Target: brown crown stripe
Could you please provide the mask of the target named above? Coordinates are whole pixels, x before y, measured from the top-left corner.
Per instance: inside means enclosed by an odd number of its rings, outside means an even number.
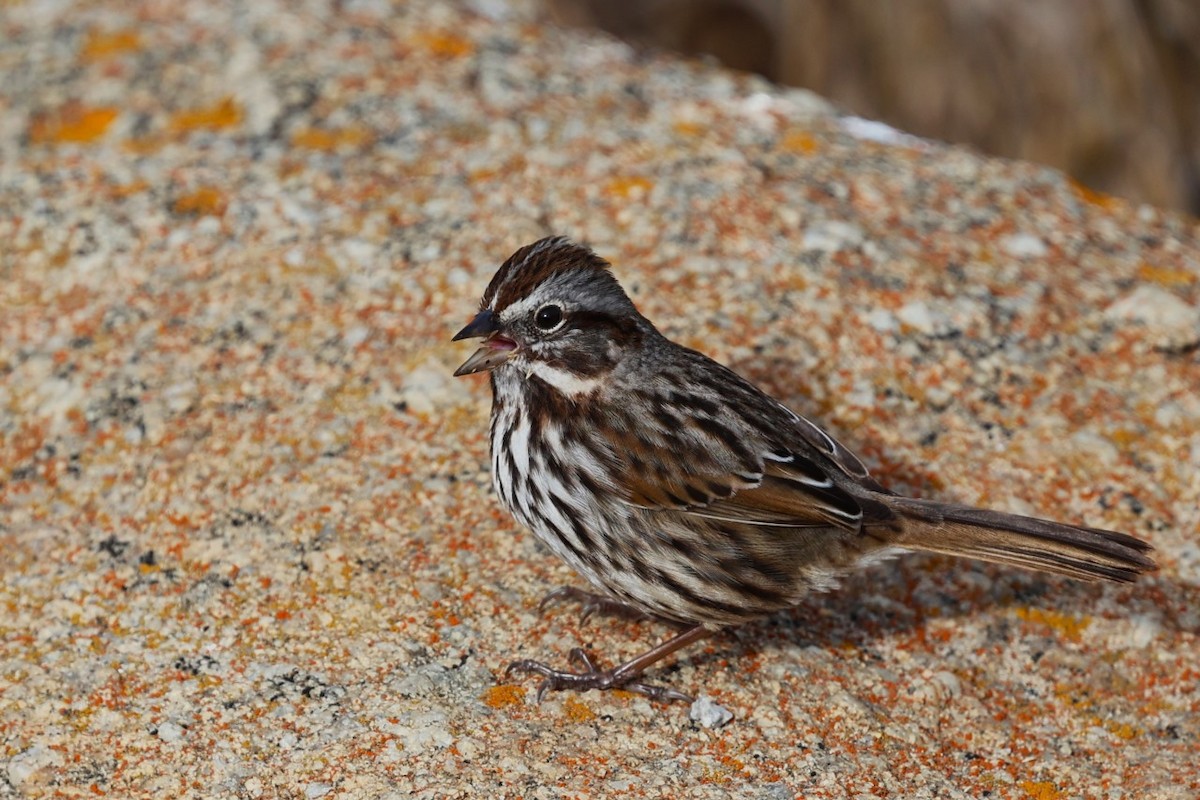
[[[495,297],[495,310],[499,312],[530,293],[536,287],[555,274],[570,270],[591,270],[604,273],[611,276],[609,263],[585,247],[574,243],[563,237],[548,237],[521,248],[506,260],[494,276],[484,293],[481,308],[491,308]]]

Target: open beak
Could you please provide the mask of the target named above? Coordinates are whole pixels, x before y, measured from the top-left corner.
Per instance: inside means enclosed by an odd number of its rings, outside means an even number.
[[[489,371],[504,363],[518,351],[518,345],[514,340],[500,333],[500,325],[498,317],[491,310],[483,310],[466,326],[453,337],[452,341],[473,338],[484,338],[482,345],[454,373],[455,377]]]

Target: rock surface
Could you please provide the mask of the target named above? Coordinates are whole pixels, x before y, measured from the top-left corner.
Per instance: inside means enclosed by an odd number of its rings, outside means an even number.
[[[1200,234],[1195,221],[1086,192],[1053,171],[908,139],[855,135],[820,99],[708,66],[641,56],[603,37],[533,25],[518,5],[481,0],[469,3],[42,3],[5,3],[0,24],[0,797],[874,797],[1195,798],[1200,737],[1200,361],[1181,324],[1200,303]],[[539,596],[573,577],[498,508],[488,479],[486,381],[447,377],[470,350],[447,340],[471,314],[495,266],[518,246],[553,231],[593,243],[664,332],[735,367],[854,446],[893,489],[1130,530],[1158,546],[1163,570],[1132,587],[1086,585],[988,566],[917,557],[885,563],[788,613],[711,639],[654,672],[652,680],[711,698],[708,728],[683,704],[660,707],[628,694],[551,695],[535,706],[533,681],[507,681],[502,667],[517,655],[564,661],[570,647],[585,646],[610,663],[669,633],[656,623],[596,618],[583,625],[569,606],[538,615]]]

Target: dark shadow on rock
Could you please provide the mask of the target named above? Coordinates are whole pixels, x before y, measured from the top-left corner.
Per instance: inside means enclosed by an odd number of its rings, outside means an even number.
[[[836,590],[808,595],[795,608],[718,633],[711,639],[715,647],[712,653],[692,653],[691,662],[695,665],[724,660],[735,666],[739,660],[758,653],[767,658],[782,658],[780,643],[831,649],[848,645],[869,656],[878,643],[886,639],[908,637],[933,621],[989,617],[988,639],[998,643],[1028,636],[1059,636],[1053,632],[1041,634],[1014,630],[1010,609],[1025,608],[1080,619],[1095,617],[1097,608],[1106,598],[1119,612],[1106,612],[1104,617],[1151,617],[1163,628],[1156,638],[1198,635],[1200,627],[1192,618],[1182,616],[1200,605],[1200,587],[1155,573],[1134,584],[1093,583],[948,557],[915,554],[847,576]],[[680,668],[669,663],[656,670],[667,674]],[[967,576],[977,573],[970,582],[955,581],[955,575]],[[1088,634],[1086,627],[1080,632],[1086,645]]]
[[[995,613],[1019,606],[1081,618],[1092,617],[1103,599],[1117,597],[1116,605],[1127,618],[1146,614],[1161,623],[1164,635],[1196,634],[1200,626],[1184,615],[1189,608],[1200,608],[1200,588],[1157,573],[1142,577],[1136,584],[1089,583],[1052,575],[945,556],[911,553],[845,576],[836,590],[808,595],[795,609],[721,632],[712,640],[718,645],[713,655],[692,655],[693,663],[722,658],[734,662],[752,652],[768,650],[779,640],[825,648],[846,644],[868,651],[880,639],[911,634],[932,620],[991,615],[997,622],[994,635],[1007,639],[1021,634],[1009,631],[1010,616]],[[807,386],[820,384],[827,376],[820,371],[798,378],[796,363],[785,356],[759,356],[731,363],[730,367],[790,408],[814,421],[855,453],[871,452],[870,443],[857,440],[855,432],[816,408]],[[956,503],[953,486],[937,488],[920,465],[889,458],[886,474],[875,474],[883,484],[914,495]],[[678,668],[669,663],[656,671],[670,672]],[[863,457],[869,468],[875,466],[869,457]],[[959,581],[954,575],[972,578]]]

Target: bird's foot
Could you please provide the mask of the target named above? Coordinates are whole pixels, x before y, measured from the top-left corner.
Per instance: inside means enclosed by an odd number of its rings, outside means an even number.
[[[652,617],[637,607],[600,594],[587,591],[571,586],[563,586],[546,594],[539,603],[539,612],[544,612],[548,606],[563,600],[579,602],[581,606],[581,622],[585,622],[595,613],[619,616],[631,619],[648,619]]]
[[[547,691],[569,690],[582,692],[594,689],[603,690],[619,689],[644,695],[652,700],[664,702],[681,701],[692,703],[693,697],[670,688],[644,683],[638,680],[640,673],[629,671],[626,664],[610,669],[599,669],[582,648],[573,648],[569,654],[569,660],[576,663],[582,668],[581,673],[555,669],[544,663],[527,659],[516,661],[507,666],[505,674],[510,675],[514,672],[534,673],[544,677],[538,688],[536,699],[540,703]]]

